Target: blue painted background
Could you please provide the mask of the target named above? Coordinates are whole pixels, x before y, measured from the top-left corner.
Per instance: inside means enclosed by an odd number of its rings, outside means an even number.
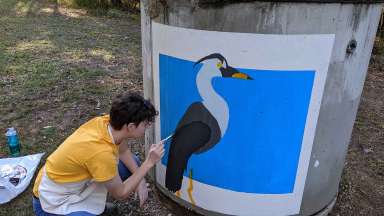
[[[189,161],[187,169],[183,175],[188,176],[189,169],[193,169],[193,179],[203,183],[239,192],[266,194],[280,194],[293,192],[296,174],[306,118],[314,79],[315,71],[283,71],[257,70],[237,68],[238,70],[251,76],[255,80],[245,80],[229,78],[213,78],[212,83],[214,88],[228,103],[230,117],[227,131],[223,138],[215,147],[204,153],[192,156]],[[202,100],[197,90],[195,78],[202,65],[193,68],[194,62],[160,54],[159,58],[160,66],[160,89],[161,137],[164,138],[174,131],[179,121],[191,103]],[[166,165],[168,157],[166,153],[162,160],[162,164]],[[167,142],[166,147],[168,153],[170,142]],[[229,64],[232,59],[227,59]]]

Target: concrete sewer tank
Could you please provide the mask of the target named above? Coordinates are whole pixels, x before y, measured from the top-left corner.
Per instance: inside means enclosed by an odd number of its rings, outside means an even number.
[[[289,1],[261,1],[171,0],[155,1],[141,0],[141,15],[144,89],[145,96],[155,102],[160,115],[155,127],[146,133],[146,146],[173,135],[165,144],[167,152],[152,174],[159,189],[166,195],[181,205],[204,215],[326,215],[335,203],[344,162],[367,70],[382,7],[382,1],[342,0],[313,1],[309,0]]]

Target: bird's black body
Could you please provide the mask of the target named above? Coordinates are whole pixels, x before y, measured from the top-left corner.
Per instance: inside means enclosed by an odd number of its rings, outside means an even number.
[[[201,153],[206,151],[211,148],[220,141],[221,135],[220,128],[217,121],[201,102],[197,102],[192,104],[191,104],[177,126],[175,134],[172,139],[169,151],[166,175],[166,188],[173,192],[180,190],[184,171],[190,157],[194,153]]]

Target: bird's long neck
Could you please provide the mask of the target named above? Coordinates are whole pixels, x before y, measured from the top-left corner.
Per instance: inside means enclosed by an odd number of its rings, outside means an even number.
[[[204,105],[216,119],[220,127],[221,132],[221,136],[223,136],[227,129],[228,125],[229,113],[228,106],[225,100],[221,96],[217,94],[215,90],[213,89],[211,81],[214,76],[208,71],[218,69],[216,68],[210,68],[205,65],[203,65],[196,78],[197,87],[200,95],[202,97]]]

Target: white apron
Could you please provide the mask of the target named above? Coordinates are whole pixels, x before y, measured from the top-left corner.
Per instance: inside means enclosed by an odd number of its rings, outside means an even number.
[[[38,189],[39,191],[39,199],[43,210],[49,213],[65,215],[77,211],[85,211],[97,215],[101,214],[104,210],[106,202],[107,190],[103,184],[90,180],[86,180],[78,182],[70,183],[56,183],[50,179],[46,174],[45,168],[44,166],[43,170],[41,182]]]

